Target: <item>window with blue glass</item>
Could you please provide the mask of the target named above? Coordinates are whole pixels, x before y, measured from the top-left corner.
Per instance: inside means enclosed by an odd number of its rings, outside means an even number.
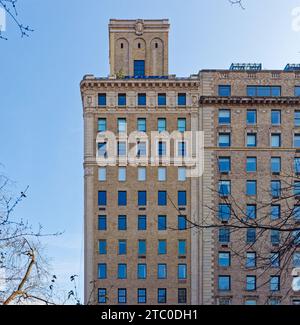
[[[147,293],[145,288],[140,288],[142,289],[138,289],[137,292],[137,302],[140,303],[146,303],[147,301]]]
[[[231,158],[229,157],[219,157],[218,161],[219,169],[220,173],[229,173],[231,169]]]
[[[255,291],[256,289],[256,276],[246,276],[246,290],[249,291]]]
[[[134,60],[134,76],[137,77],[144,77],[145,75],[145,61],[143,60]]]
[[[281,169],[281,158],[279,157],[271,157],[271,171],[272,173],[276,173],[276,174],[280,173]]]
[[[105,191],[98,191],[98,206],[106,206],[107,204],[107,192]]]
[[[247,86],[247,96],[254,97],[277,97],[281,96],[281,87],[279,86]]]
[[[256,219],[257,212],[257,208],[256,205],[250,204],[249,203],[246,207],[246,213],[247,219],[252,219],[252,220]]]
[[[118,181],[123,182],[127,181],[126,180],[126,167],[119,167],[118,170]]]
[[[178,191],[178,206],[186,206],[187,202],[187,196],[186,191]]]
[[[177,123],[177,127],[179,132],[185,132],[186,130],[186,118],[178,118]]]
[[[257,134],[255,133],[247,133],[247,144],[246,142],[247,147],[256,147],[257,145]]]
[[[246,183],[246,194],[249,196],[253,196],[257,194],[257,182],[254,180],[248,180]]]
[[[178,105],[181,106],[185,106],[186,104],[186,94],[184,93],[179,93],[178,96]]]
[[[178,279],[187,279],[187,265],[185,264],[178,264]]]
[[[118,229],[119,231],[123,231],[127,230],[127,216],[125,215],[119,215],[118,218]]]
[[[125,240],[119,240],[118,243],[118,255],[126,255],[127,253],[127,241]]]
[[[158,205],[161,206],[166,206],[167,204],[167,191],[158,191]]]
[[[99,118],[98,121],[98,132],[105,132],[107,129],[107,123],[106,118]]]
[[[222,244],[228,244],[230,241],[230,229],[225,227],[224,228],[220,228],[219,231],[219,243]]]
[[[281,134],[279,133],[272,133],[271,136],[271,147],[281,147]]]
[[[186,155],[186,143],[183,141],[179,141],[178,144],[178,157],[185,157]]]
[[[178,230],[186,230],[187,228],[187,221],[186,216],[181,215],[179,216],[178,217]]]
[[[158,240],[158,253],[159,255],[163,255],[167,254],[167,241],[165,240]]]
[[[145,191],[138,191],[138,206],[146,206],[147,204],[147,192]]]
[[[127,265],[122,263],[121,263],[119,264],[118,265],[118,279],[126,279],[127,277]]]
[[[158,218],[158,230],[167,230],[167,216],[163,215],[159,215]]]
[[[270,208],[270,214],[271,220],[278,220],[280,217],[281,213],[281,209],[280,205],[276,204],[272,204]]]
[[[119,288],[118,291],[118,303],[121,304],[126,304],[127,302],[127,289],[125,288]]]
[[[138,218],[138,230],[143,231],[147,229],[147,219],[146,215],[139,215]]]
[[[127,192],[125,191],[118,191],[118,205],[121,206],[126,206],[127,204]]]
[[[298,197],[300,196],[300,181],[295,181],[294,184],[294,195]]]
[[[280,197],[281,193],[281,181],[276,180],[272,180],[274,181],[271,181],[271,194],[273,198],[277,198]]]
[[[146,255],[146,249],[147,251],[146,244],[146,240],[138,240],[138,254],[141,255]]]
[[[231,263],[230,264],[231,260],[231,256],[230,252],[219,252],[218,257],[218,263],[220,267],[229,267]]]
[[[278,230],[271,230],[270,237],[272,245],[279,245],[280,243],[280,231]]]
[[[231,143],[231,137],[230,133],[219,133],[219,147],[230,147]]]
[[[293,244],[299,246],[300,244],[300,231],[298,230],[294,231],[292,233],[293,240]]]
[[[255,157],[247,157],[246,164],[246,171],[249,172],[256,172],[257,170],[257,158]]]
[[[118,118],[117,123],[118,132],[121,133],[125,133],[127,130],[127,123],[126,118]]]
[[[247,110],[247,125],[255,125],[257,122],[257,111],[255,110]]]
[[[99,240],[98,244],[98,248],[99,254],[104,255],[108,254],[107,253],[107,244],[106,240]]]
[[[295,221],[299,222],[300,220],[300,205],[295,205],[293,211],[293,216],[295,220]]]
[[[166,131],[166,119],[164,118],[158,118],[158,132],[161,132]]]
[[[281,111],[279,110],[272,110],[271,113],[271,124],[274,125],[280,125],[281,123]]]
[[[139,140],[137,143],[137,148],[136,146],[137,152],[137,156],[138,158],[142,157],[146,157],[147,153],[147,143],[144,141],[140,142]]]
[[[158,94],[158,106],[166,106],[166,94],[164,93],[160,93],[162,94]]]
[[[106,215],[101,215],[99,216],[98,217],[98,230],[103,231],[107,230],[107,219]]]
[[[279,268],[280,266],[280,256],[279,252],[272,252],[270,255],[270,263],[271,267],[275,268]]]
[[[117,146],[117,153],[119,157],[125,157],[127,153],[127,145],[126,141],[118,141]]]
[[[118,94],[118,106],[126,106],[126,94]]]
[[[300,148],[300,134],[294,134],[294,148]]]
[[[98,303],[103,304],[105,304],[107,301],[107,289],[103,288],[99,288],[98,291]]]
[[[140,132],[146,132],[146,118],[138,118],[137,121],[137,130]]]
[[[141,264],[138,264],[137,269],[137,278],[140,279],[146,279],[147,277],[147,264],[143,263],[139,263]]]
[[[295,110],[294,115],[294,125],[296,126],[300,126],[300,110]]]
[[[145,93],[142,93],[138,94],[138,106],[146,106],[146,95]]]
[[[167,289],[163,288],[158,288],[158,292],[157,301],[159,303],[166,303],[167,301]]]
[[[108,157],[107,156],[107,143],[105,142],[101,142],[103,143],[98,143],[98,156],[104,158]]]
[[[101,93],[99,94],[98,95],[98,105],[101,106],[106,106],[106,95],[105,93]]]
[[[158,170],[158,181],[166,181],[167,175],[167,171],[166,167],[159,167]]]
[[[226,109],[220,109],[219,112],[218,118],[220,126],[221,125],[227,125],[231,123],[231,115],[230,110]]]
[[[227,180],[220,180],[219,183],[219,195],[225,197],[230,195],[231,193],[231,181]]]
[[[300,172],[300,157],[295,157],[294,160],[294,170],[296,174],[299,174]]]
[[[227,275],[226,276],[220,275],[218,278],[218,290],[221,291],[230,291],[231,289],[231,277]]]
[[[161,264],[158,264],[157,267],[157,278],[160,279],[166,279],[167,277],[167,264],[163,264],[165,263]]]
[[[246,255],[246,268],[255,268],[256,266],[256,253],[254,252],[247,252]]]
[[[106,167],[99,167],[98,170],[98,180],[102,182],[106,181],[106,175],[107,173],[106,174],[106,170],[107,172]]]
[[[231,214],[231,208],[230,204],[219,204],[219,219],[223,222],[228,222],[230,218]]]
[[[105,263],[101,263],[99,264],[98,265],[98,279],[106,279],[107,277],[107,264]]]
[[[162,157],[166,156],[166,142],[162,141],[159,141],[158,144],[158,156],[161,157]]]
[[[255,243],[256,239],[256,229],[254,228],[250,228],[246,230],[246,241],[248,244]]]
[[[280,291],[280,277],[278,276],[271,276],[270,279],[270,291]]]
[[[229,85],[219,85],[218,90],[218,95],[221,97],[230,97],[231,95],[231,86]]]
[[[186,255],[187,253],[187,247],[186,240],[178,240],[178,255]]]
[[[294,91],[295,89],[294,94],[297,98],[298,97],[300,96],[300,86],[295,86],[295,87]]]

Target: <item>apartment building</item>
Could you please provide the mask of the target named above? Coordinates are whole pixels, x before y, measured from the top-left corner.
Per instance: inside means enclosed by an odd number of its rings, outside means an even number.
[[[254,230],[249,227],[237,230],[230,227],[232,220],[229,196],[238,201],[238,208],[244,209],[253,218],[269,208],[280,217],[280,202],[270,199],[269,187],[276,191],[281,187],[282,175],[297,175],[291,166],[297,166],[297,149],[300,145],[300,76],[296,66],[288,66],[282,71],[262,70],[260,65],[233,65],[229,70],[203,70],[186,78],[179,78],[168,73],[168,42],[169,20],[113,20],[109,23],[110,59],[110,75],[103,79],[87,74],[81,82],[84,122],[85,274],[85,302],[95,304],[290,304],[300,302],[300,296],[291,290],[293,268],[300,265],[300,254],[295,246],[290,260],[278,262],[278,233],[270,229],[255,237]],[[203,161],[203,173],[190,177],[191,164],[183,160],[178,163],[166,157],[185,157],[188,151],[192,158]],[[190,131],[194,133],[202,132],[204,149],[200,159],[197,155],[200,144],[188,145],[182,136]],[[271,256],[270,267],[257,267],[256,254],[261,256],[262,249],[265,256]],[[283,282],[280,262],[289,266]],[[165,137],[170,134],[173,141],[168,142]],[[127,160],[129,155],[135,157],[134,161]],[[268,207],[261,202],[271,202]],[[153,162],[153,153],[158,158]]]

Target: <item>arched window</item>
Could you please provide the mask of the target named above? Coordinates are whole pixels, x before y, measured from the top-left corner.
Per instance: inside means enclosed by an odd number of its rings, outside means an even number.
[[[120,45],[121,49],[125,48],[124,47],[124,44],[122,42]]]

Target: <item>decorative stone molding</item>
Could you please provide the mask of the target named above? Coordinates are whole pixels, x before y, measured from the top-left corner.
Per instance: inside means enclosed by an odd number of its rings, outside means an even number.
[[[143,35],[144,31],[144,25],[143,20],[140,20],[140,19],[136,21],[135,27],[135,31],[136,35],[140,36]]]

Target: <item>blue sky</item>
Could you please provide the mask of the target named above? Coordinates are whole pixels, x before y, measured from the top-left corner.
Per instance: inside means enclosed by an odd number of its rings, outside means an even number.
[[[227,0],[87,0],[19,0],[19,16],[35,30],[29,38],[21,39],[13,23],[8,18],[6,36],[9,40],[0,42],[0,161],[3,165],[0,171],[15,181],[15,191],[21,190],[30,184],[29,197],[15,213],[34,224],[42,223],[46,232],[65,231],[61,237],[47,239],[47,253],[52,260],[53,270],[59,277],[60,284],[68,289],[68,276],[79,273],[81,280],[80,289],[82,292],[83,242],[83,123],[79,83],[84,74],[91,73],[97,76],[107,76],[109,71],[108,52],[108,22],[110,18],[169,18],[171,24],[169,58],[171,75],[186,76],[208,68],[228,68],[232,62],[262,62],[264,68],[281,69],[287,63],[300,62],[300,33],[292,29],[292,9],[300,6],[300,0],[244,0],[246,10],[231,6]]]

